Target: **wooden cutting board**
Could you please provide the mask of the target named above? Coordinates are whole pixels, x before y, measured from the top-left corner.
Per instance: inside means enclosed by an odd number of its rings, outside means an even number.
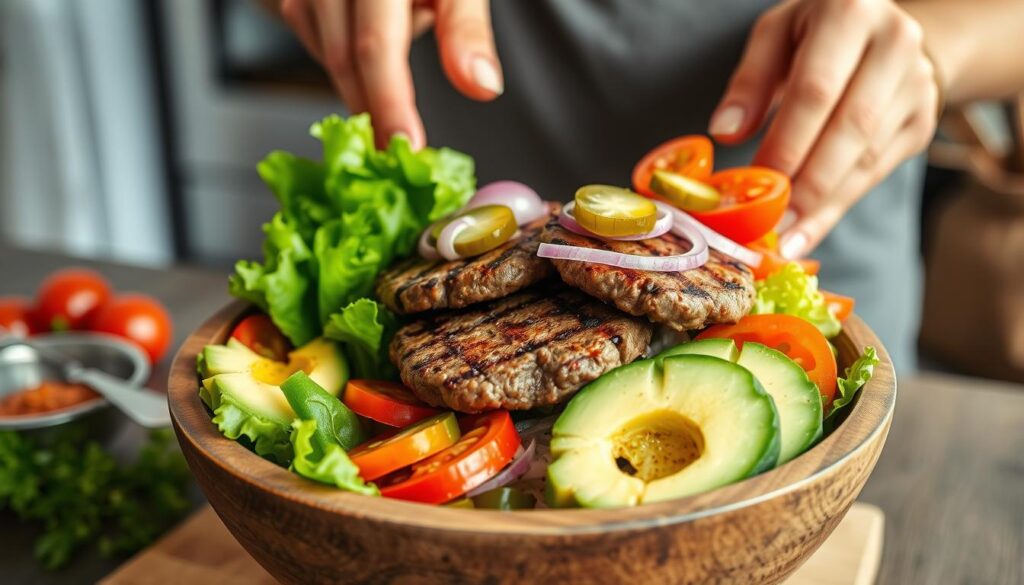
[[[116,571],[101,581],[101,585],[177,585],[183,583],[198,585],[213,583],[220,585],[273,585],[277,582],[237,543],[211,508],[206,506],[161,539],[129,560]],[[855,503],[827,541],[799,570],[786,581],[786,585],[870,585],[874,583],[881,557],[884,531],[884,515],[880,509],[869,504]]]

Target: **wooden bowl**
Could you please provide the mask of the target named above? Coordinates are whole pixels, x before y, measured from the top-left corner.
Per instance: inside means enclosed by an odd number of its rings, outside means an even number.
[[[438,507],[356,495],[310,482],[261,458],[219,433],[198,396],[195,357],[205,344],[224,343],[234,323],[250,309],[238,302],[221,310],[188,338],[174,360],[169,383],[170,408],[178,439],[194,475],[217,513],[246,550],[275,577],[285,583],[553,583],[557,582],[728,583],[778,583],[811,555],[845,515],[873,469],[884,443],[895,404],[896,384],[890,359],[877,338],[857,316],[846,320],[843,334],[835,340],[842,365],[848,365],[866,344],[877,348],[882,361],[845,420],[836,431],[806,453],[767,473],[711,492],[676,500],[617,510],[537,510],[512,513]]]

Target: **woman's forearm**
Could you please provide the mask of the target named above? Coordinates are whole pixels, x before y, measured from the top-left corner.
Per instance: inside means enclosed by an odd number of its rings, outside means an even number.
[[[997,99],[1024,92],[1024,0],[913,0],[900,5],[921,24],[924,31],[925,44],[943,81],[946,101],[953,104],[979,99]]]

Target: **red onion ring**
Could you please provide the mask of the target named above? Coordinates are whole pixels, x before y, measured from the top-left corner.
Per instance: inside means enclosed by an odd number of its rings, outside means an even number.
[[[655,201],[655,205],[662,209],[666,209],[674,218],[672,230],[677,236],[688,237],[680,231],[686,228],[699,231],[709,246],[734,259],[753,267],[757,267],[762,262],[762,254],[741,245],[706,226],[698,220],[680,209]]]
[[[575,201],[564,205],[558,219],[559,223],[565,228],[577,234],[589,237],[606,240],[634,241],[658,237],[669,231],[673,225],[673,216],[668,210],[659,208],[657,221],[654,228],[650,231],[641,235],[608,237],[595,234],[579,224],[575,219],[573,213]]]
[[[512,210],[518,225],[524,225],[547,215],[548,211],[547,205],[533,189],[523,183],[505,180],[493,182],[481,187],[470,200],[464,208],[468,209],[493,204],[505,205]]]
[[[427,260],[435,260],[440,259],[440,257],[435,246],[430,243],[430,234],[433,227],[433,223],[425,229],[421,235],[418,242],[418,251],[421,257]]]
[[[502,487],[518,479],[526,473],[530,469],[535,453],[536,441],[532,439],[525,449],[520,448],[520,452],[516,456],[503,470],[489,480],[467,492],[465,497],[472,497],[493,489]]]
[[[472,218],[461,217],[453,220],[444,227],[438,237],[436,247],[439,254],[445,259],[451,261],[460,259],[463,257],[454,250],[454,241],[460,232],[472,224]]]
[[[544,258],[589,262],[640,270],[666,272],[676,272],[694,269],[704,265],[709,257],[708,245],[700,231],[690,226],[673,226],[674,233],[688,239],[692,244],[691,250],[683,254],[668,256],[642,256],[622,253],[606,250],[573,246],[541,243],[537,255]]]

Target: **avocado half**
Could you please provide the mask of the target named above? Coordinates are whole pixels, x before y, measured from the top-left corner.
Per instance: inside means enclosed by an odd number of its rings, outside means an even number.
[[[720,357],[693,354],[661,356],[616,369],[588,385],[575,396],[554,425],[551,449],[554,460],[548,469],[547,498],[551,506],[618,507],[678,498],[713,489],[765,471],[778,463],[780,448],[779,414],[770,395],[748,369]]]

